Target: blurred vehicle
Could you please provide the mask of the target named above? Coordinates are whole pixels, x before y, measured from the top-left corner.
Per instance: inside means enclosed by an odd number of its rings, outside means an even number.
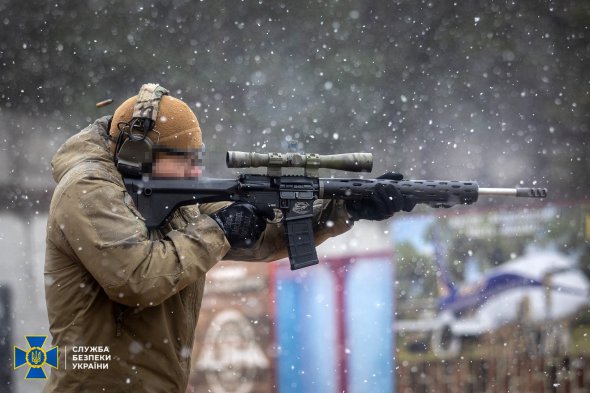
[[[397,331],[431,331],[430,345],[435,355],[442,357],[454,356],[459,353],[464,339],[478,337],[510,323],[516,323],[527,328],[529,332],[538,332],[533,339],[536,350],[546,351],[562,349],[567,346],[569,339],[568,323],[562,323],[590,304],[589,297],[590,282],[578,267],[576,258],[553,251],[533,251],[486,271],[476,281],[458,284],[452,280],[446,261],[441,250],[437,249],[436,253],[437,275],[439,290],[438,304],[436,317],[430,320],[414,321],[398,321]]]

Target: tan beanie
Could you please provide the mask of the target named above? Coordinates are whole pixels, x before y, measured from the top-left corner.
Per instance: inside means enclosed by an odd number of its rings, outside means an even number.
[[[167,95],[163,95],[160,102],[158,116],[153,129],[148,135],[153,143],[167,147],[184,151],[189,151],[202,148],[202,133],[196,116],[186,103],[176,98]],[[115,143],[120,133],[117,125],[120,121],[129,123],[132,119],[134,106],[136,105],[137,95],[128,99],[116,109],[114,114],[109,132],[112,137],[111,145],[111,149],[114,153],[115,147]]]

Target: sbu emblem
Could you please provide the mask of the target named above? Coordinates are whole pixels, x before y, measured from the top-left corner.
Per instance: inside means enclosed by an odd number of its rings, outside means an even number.
[[[29,365],[29,370],[24,379],[46,379],[47,377],[43,369],[43,365],[48,365],[54,368],[58,369],[58,346],[54,347],[46,351],[42,348],[48,336],[25,336],[26,339],[29,345],[29,350],[24,350],[16,346],[14,348],[14,369],[17,369],[25,365]]]

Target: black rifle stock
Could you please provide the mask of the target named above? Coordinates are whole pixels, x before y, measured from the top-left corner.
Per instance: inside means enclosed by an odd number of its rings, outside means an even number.
[[[313,154],[279,153],[261,154],[257,153],[227,152],[227,167],[249,167],[268,166],[268,175],[242,174],[236,179],[218,179],[201,177],[194,179],[126,178],[125,185],[137,208],[144,218],[147,228],[158,228],[176,208],[184,205],[225,201],[240,201],[263,207],[269,206],[281,211],[287,238],[289,257],[292,271],[318,263],[313,231],[313,201],[319,199],[362,200],[370,197],[375,186],[380,183],[392,184],[406,197],[417,203],[427,204],[433,207],[449,207],[459,204],[471,204],[477,201],[480,195],[488,195],[545,198],[548,190],[540,188],[480,188],[477,183],[470,181],[399,180],[342,178],[318,178],[317,173],[319,168],[328,168],[352,171],[370,171],[372,166],[372,155],[364,153],[356,153],[331,156],[322,156]],[[284,175],[281,170],[286,167],[305,167],[305,175]]]

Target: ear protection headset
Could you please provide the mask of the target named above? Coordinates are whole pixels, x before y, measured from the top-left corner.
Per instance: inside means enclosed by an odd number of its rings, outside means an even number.
[[[160,101],[162,96],[170,94],[168,90],[156,84],[144,84],[139,91],[134,107],[132,119],[128,122],[123,121],[118,123],[117,126],[119,133],[116,143],[114,155],[114,160],[118,170],[125,176],[140,177],[144,174],[150,173],[153,159],[153,146],[159,142],[159,133],[154,128],[158,115]],[[151,132],[157,133],[157,138],[155,142],[147,136]]]

